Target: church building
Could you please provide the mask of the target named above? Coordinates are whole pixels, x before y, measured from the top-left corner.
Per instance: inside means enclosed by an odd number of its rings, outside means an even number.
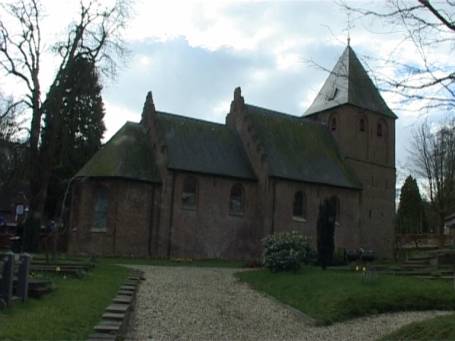
[[[335,195],[337,203],[335,247],[342,249],[364,248],[374,250],[379,257],[391,257],[394,237],[395,191],[395,121],[397,117],[388,107],[350,46],[348,45],[313,102],[301,117],[249,104],[244,98],[239,87],[235,90],[225,125],[156,110],[151,93],[147,94],[140,123],[127,122],[77,174],[72,184],[69,253],[74,254],[97,255],[240,259],[258,259],[262,251],[261,240],[272,233],[296,230],[309,237],[315,246],[317,238],[316,225],[320,202]]]

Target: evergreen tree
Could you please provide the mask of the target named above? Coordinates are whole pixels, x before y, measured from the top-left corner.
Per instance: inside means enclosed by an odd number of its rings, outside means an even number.
[[[419,190],[416,179],[409,175],[406,179],[401,189],[399,206],[397,214],[397,231],[400,233],[423,233],[428,231],[428,229],[424,206]]]
[[[331,264],[333,260],[335,242],[334,244],[334,238],[336,215],[336,197],[332,197],[324,200],[319,207],[319,211],[317,223],[317,241],[318,261],[324,271],[327,266]]]
[[[45,123],[42,136],[42,154],[47,155],[50,165],[50,173],[48,193],[45,210],[48,217],[56,216],[59,212],[61,202],[68,182],[76,173],[93,155],[101,146],[101,142],[105,129],[103,120],[105,112],[101,94],[102,87],[99,81],[99,77],[94,64],[83,56],[79,56],[68,67],[65,71],[65,75],[59,84],[49,92],[47,105],[45,109]],[[52,143],[53,148],[49,148]]]

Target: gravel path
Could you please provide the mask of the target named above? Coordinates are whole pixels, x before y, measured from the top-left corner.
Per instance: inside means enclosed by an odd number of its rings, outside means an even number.
[[[172,340],[176,339],[193,340],[364,340],[376,339],[410,322],[422,320],[446,313],[442,312],[412,312],[377,315],[373,317],[361,318],[325,327],[315,327],[307,317],[253,290],[246,285],[237,281],[232,274],[239,269],[226,269],[178,267],[169,267],[137,266],[145,272],[146,281],[141,284],[134,313],[131,320],[128,338],[139,340]]]

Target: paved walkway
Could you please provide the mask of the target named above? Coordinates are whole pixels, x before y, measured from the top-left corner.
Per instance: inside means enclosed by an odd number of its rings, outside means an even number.
[[[142,283],[138,295],[135,312],[132,317],[128,338],[143,340],[149,339],[158,340],[327,340],[371,340],[376,339],[410,322],[427,319],[445,313],[441,312],[415,312],[386,314],[339,323],[326,327],[316,327],[303,315],[253,290],[246,285],[237,281],[232,274],[240,270],[204,268],[138,266],[145,272],[146,281]]]

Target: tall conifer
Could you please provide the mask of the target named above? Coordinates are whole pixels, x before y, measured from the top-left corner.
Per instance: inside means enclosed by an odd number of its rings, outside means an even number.
[[[428,228],[422,199],[419,190],[416,179],[409,175],[406,179],[401,189],[400,200],[397,216],[397,231],[400,233],[422,233],[427,232]]]
[[[50,166],[51,176],[49,181],[48,198],[46,205],[46,212],[49,217],[59,215],[59,203],[63,198],[64,192],[68,182],[76,173],[94,154],[101,146],[101,142],[105,129],[103,118],[105,111],[101,93],[102,87],[99,81],[99,77],[94,64],[82,56],[78,56],[68,68],[61,82],[53,91],[61,93],[56,98],[62,95],[62,99],[57,99],[58,103],[48,102],[45,113],[45,124],[42,137],[42,147],[44,154],[50,139],[50,133],[54,128],[55,142],[52,151]],[[48,96],[52,98],[52,89]]]

